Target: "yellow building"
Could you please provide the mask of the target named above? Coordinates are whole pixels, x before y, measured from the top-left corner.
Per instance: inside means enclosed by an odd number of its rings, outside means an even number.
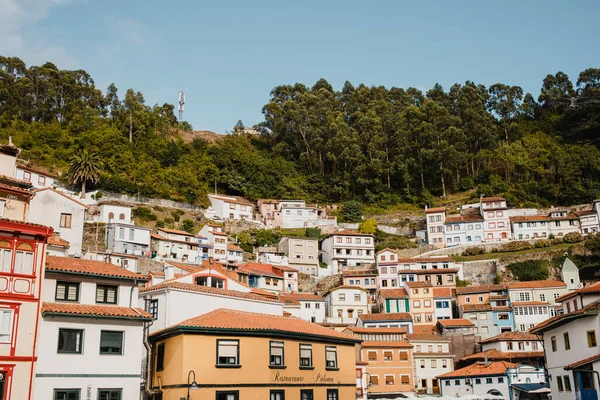
[[[154,399],[169,400],[179,400],[187,397],[189,388],[190,399],[243,400],[257,399],[286,400],[334,400],[355,398],[356,382],[355,346],[361,339],[292,317],[286,317],[222,309],[218,309],[157,332],[150,336],[154,356],[153,365],[152,389],[155,393]]]
[[[410,303],[410,313],[413,319],[413,326],[424,325],[434,325],[437,321],[435,310],[433,296],[433,288],[430,282],[407,282],[406,285]]]

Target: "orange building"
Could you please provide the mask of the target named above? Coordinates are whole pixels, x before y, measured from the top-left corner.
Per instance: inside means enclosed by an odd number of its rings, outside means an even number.
[[[415,327],[419,325],[431,325],[437,322],[433,297],[433,288],[430,282],[406,282],[405,285],[406,285],[409,298],[410,308],[410,313],[413,319],[413,324]]]

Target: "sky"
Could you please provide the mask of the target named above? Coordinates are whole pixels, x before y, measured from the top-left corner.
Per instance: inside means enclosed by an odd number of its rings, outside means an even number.
[[[562,70],[575,82],[579,73],[589,67],[600,67],[600,0],[507,0],[498,2],[461,0],[418,1],[398,0],[291,1],[195,0],[0,0],[0,55],[20,57],[29,65],[40,65],[49,60],[62,69],[83,69],[89,73],[102,91],[113,81],[122,96],[129,87],[142,92],[148,105],[176,103],[179,90],[186,90],[185,119],[196,128],[222,133],[230,131],[238,119],[251,126],[262,121],[262,108],[269,100],[270,91],[277,85],[300,82],[311,86],[323,77],[339,90],[345,81],[390,87],[414,87],[426,91],[438,82],[445,88],[468,80],[488,86],[498,82],[520,86],[537,97],[544,77]]]

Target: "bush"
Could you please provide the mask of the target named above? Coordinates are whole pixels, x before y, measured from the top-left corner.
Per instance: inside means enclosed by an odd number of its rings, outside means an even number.
[[[139,220],[143,222],[154,221],[156,221],[158,218],[150,209],[146,207],[140,206],[141,207],[137,207],[132,210],[133,218]]]
[[[541,240],[537,240],[534,245],[537,248],[541,248],[550,247],[551,245],[551,241],[547,239],[539,239]]]
[[[342,203],[341,208],[339,212],[340,222],[360,222],[362,218],[363,212],[363,204],[358,201],[353,200]]]
[[[458,278],[456,280],[456,286],[459,287],[466,287],[470,285],[471,283],[471,281],[466,280],[462,280]]]
[[[103,193],[100,191],[98,191],[95,195],[95,199],[98,200],[99,200],[103,197]]]
[[[160,220],[159,220],[157,221],[156,222],[156,227],[159,228],[164,228],[165,226],[165,225],[164,221]]]
[[[532,249],[533,247],[529,242],[519,241],[515,241],[513,242],[509,242],[504,244],[498,249],[494,249],[494,252],[514,252]]]
[[[507,268],[513,275],[513,277],[520,281],[527,281],[544,280],[549,277],[549,268],[551,264],[549,260],[531,260],[509,264]]]
[[[377,230],[377,221],[373,219],[368,219],[360,224],[359,227],[359,232],[367,234],[375,235],[375,234]]]
[[[319,228],[306,228],[304,236],[310,238],[315,238],[319,239],[321,235],[321,232]]]
[[[578,232],[570,232],[563,237],[563,241],[566,243],[577,243],[583,241],[583,236]]]
[[[480,247],[469,247],[463,251],[462,256],[473,256],[483,254],[485,253],[485,249]]]
[[[182,223],[182,230],[183,230],[189,233],[194,234],[195,232],[194,233],[195,224],[193,220],[189,219],[184,219]]]
[[[174,221],[178,222],[180,221],[180,217],[183,215],[183,211],[179,210],[174,210],[171,212],[172,218],[173,216]]]

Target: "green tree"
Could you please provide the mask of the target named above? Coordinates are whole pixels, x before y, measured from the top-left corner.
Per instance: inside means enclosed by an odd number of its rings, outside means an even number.
[[[361,221],[363,213],[363,205],[360,201],[353,200],[342,203],[338,216],[339,215],[341,222],[357,222]]]
[[[86,149],[84,149],[80,152],[72,157],[68,172],[69,180],[72,184],[81,184],[81,198],[85,198],[86,184],[88,182],[96,183],[99,181],[102,167],[103,164],[99,156],[95,153],[91,153]]]
[[[367,234],[375,235],[377,231],[377,227],[378,225],[376,220],[374,219],[367,219],[359,225],[359,232]]]

